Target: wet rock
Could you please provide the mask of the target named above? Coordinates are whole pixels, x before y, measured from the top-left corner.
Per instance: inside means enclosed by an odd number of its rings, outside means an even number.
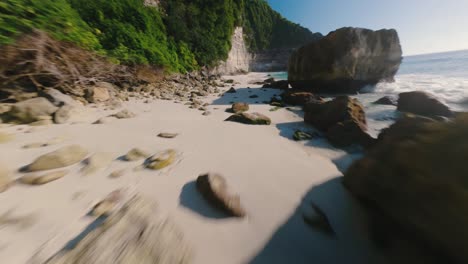
[[[373,85],[381,81],[393,81],[402,61],[402,51],[397,31],[392,29],[375,31],[366,29],[346,27],[332,32],[322,39],[304,46],[294,51],[289,60],[288,75],[289,82],[293,88],[319,93],[353,93],[358,91],[366,85]]]
[[[0,165],[0,193],[1,193],[5,191],[10,187],[12,186],[13,182],[12,175],[11,177],[11,172],[5,165],[1,164]]]
[[[145,151],[138,148],[134,148],[128,152],[124,157],[124,160],[129,161],[135,161],[143,159],[145,159],[151,156],[151,155],[146,152]]]
[[[402,112],[407,112],[419,115],[427,116],[432,117],[436,116],[451,117],[453,116],[453,112],[444,104],[438,100],[432,95],[428,93],[420,91],[413,91],[399,94],[398,105],[398,110]]]
[[[239,114],[237,113],[247,112],[249,109],[249,105],[247,103],[237,102],[238,103],[234,103],[231,108],[231,112],[234,113]]]
[[[382,105],[391,105],[396,106],[397,104],[397,99],[391,96],[385,96],[381,98],[374,102],[373,103],[373,104]]]
[[[74,239],[75,243],[67,250],[53,256],[46,263],[51,264],[92,264],[141,263],[164,264],[169,263],[188,264],[193,262],[193,252],[191,247],[187,242],[183,234],[175,225],[173,221],[162,215],[157,205],[138,196],[136,196],[123,204],[122,208],[108,216],[103,223]],[[36,263],[44,263],[46,260],[40,260]]]
[[[386,248],[393,248],[403,241],[412,241],[425,255],[441,257],[439,263],[468,263],[468,253],[465,249],[468,236],[468,228],[465,224],[468,220],[468,198],[466,194],[468,189],[466,158],[468,154],[468,114],[461,114],[450,122],[438,122],[428,118],[416,117],[406,117],[398,121],[384,132],[378,143],[366,153],[364,157],[353,164],[344,175],[344,183],[350,192],[367,206],[369,214],[373,221],[373,232],[378,234],[379,239],[386,241]],[[405,247],[404,254],[413,249]],[[399,240],[392,242],[399,235]]]
[[[328,235],[335,235],[335,233],[331,226],[328,218],[324,212],[316,205],[314,203],[310,203],[310,208],[308,208],[308,210],[303,213],[303,218],[305,222],[306,223],[315,229],[319,231]]]
[[[61,170],[61,171],[50,172],[40,175],[26,175],[20,178],[19,179],[18,181],[23,184],[32,185],[43,185],[48,183],[59,179],[64,177],[69,172],[65,170]]]
[[[312,93],[308,92],[301,91],[295,90],[288,90],[281,95],[282,99],[286,104],[303,106],[310,101],[316,99],[316,98]]]
[[[126,109],[125,109],[113,115],[110,115],[119,119],[127,119],[137,117],[135,116],[137,115],[132,112]]]
[[[196,184],[197,188],[204,198],[215,207],[223,211],[229,215],[237,217],[242,217],[246,216],[246,210],[242,207],[239,196],[231,194],[228,189],[227,183],[223,176],[217,174],[209,173],[211,174],[200,175],[197,179]]]
[[[374,140],[372,138],[367,132],[367,123],[364,108],[357,99],[353,99],[347,96],[340,96],[331,101],[327,102],[314,101],[305,105],[304,110],[305,114],[304,118],[305,122],[310,123],[318,129],[325,133],[329,141],[334,145],[340,147],[345,147],[354,144],[360,144],[365,147],[371,146]]]
[[[25,171],[32,172],[36,171],[40,171],[54,169],[65,167],[75,164],[83,160],[88,154],[87,150],[82,147],[78,145],[72,145],[64,147],[57,150],[41,156],[34,161],[23,169]]]
[[[114,159],[114,158],[110,153],[102,152],[98,152],[89,157],[85,160],[84,161],[85,166],[82,168],[81,172],[86,175],[92,174],[101,169],[108,167],[110,164]]]
[[[145,161],[146,168],[154,170],[159,170],[167,167],[175,162],[177,154],[175,150],[170,149],[157,154],[147,159],[146,163]]]
[[[161,133],[157,135],[159,136],[158,137],[170,139],[174,138],[178,136],[178,133]]]
[[[258,113],[238,113],[240,114],[235,114],[226,119],[225,121],[230,121],[235,122],[252,125],[270,125],[272,120],[268,117],[262,114]]]
[[[50,116],[57,111],[58,108],[51,103],[45,98],[39,97],[17,103],[13,105],[10,111],[6,113],[7,120],[10,119],[9,121],[23,123],[30,123],[42,120],[44,116]]]

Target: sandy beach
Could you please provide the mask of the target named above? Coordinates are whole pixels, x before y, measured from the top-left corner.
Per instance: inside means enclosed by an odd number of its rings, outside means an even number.
[[[80,173],[81,165],[70,166],[68,175],[61,179],[42,186],[29,186],[17,184],[0,195],[0,258],[4,264],[27,263],[43,245],[51,252],[59,249],[95,219],[85,215],[94,205],[112,191],[123,188],[135,191],[156,202],[162,212],[174,220],[194,248],[196,264],[285,263],[386,263],[370,242],[360,207],[341,184],[342,171],[353,161],[353,156],[330,146],[324,139],[315,139],[305,144],[291,140],[295,129],[313,131],[312,127],[304,124],[300,108],[282,109],[270,112],[271,106],[262,102],[281,92],[274,89],[263,89],[249,83],[253,80],[264,80],[268,75],[263,73],[250,73],[246,75],[222,77],[235,80],[237,93],[226,93],[221,97],[211,95],[203,99],[211,115],[203,116],[202,111],[171,101],[157,100],[146,103],[141,100],[131,100],[122,106],[135,113],[135,118],[116,120],[104,124],[91,123],[118,110],[105,110],[101,107],[86,106],[83,120],[74,124],[55,125],[33,128],[26,125],[2,126],[0,131],[16,135],[14,140],[0,145],[0,161],[15,172],[14,177],[22,176],[18,169],[30,163],[38,156],[71,144],[79,144],[91,153],[106,152],[116,158],[109,166],[90,175]],[[210,207],[196,190],[195,181],[199,174],[216,171],[224,176],[233,192],[239,194],[248,216],[242,219],[227,218]],[[142,162],[126,162],[118,159],[133,148],[139,148],[152,153],[174,148],[179,154],[178,162],[161,171],[135,170]],[[273,120],[271,126],[255,126],[223,121],[232,114],[225,111],[234,102],[250,103],[250,112],[260,112]],[[320,233],[304,223],[302,216],[311,200],[326,213],[336,234],[334,238]],[[25,144],[49,141],[59,139],[55,145],[31,149],[21,148]],[[125,168],[124,176],[116,179],[109,178],[109,173]],[[169,139],[157,137],[160,132],[178,133],[177,138]],[[2,223],[6,219],[25,219],[14,224]],[[248,98],[256,94],[259,98]]]

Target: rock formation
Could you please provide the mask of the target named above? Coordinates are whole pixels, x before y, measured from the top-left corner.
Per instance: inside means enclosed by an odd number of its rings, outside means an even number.
[[[381,81],[392,81],[402,61],[402,51],[397,32],[393,30],[383,30],[375,31],[359,28],[341,28],[329,34],[321,40],[305,45],[293,53],[289,61],[288,74],[289,82],[293,88],[304,89],[320,93],[349,92],[355,92],[367,85],[373,85]]]
[[[450,108],[438,100],[432,95],[425,92],[419,91],[413,91],[399,94],[398,107],[399,111],[412,113],[414,114],[432,117],[437,116],[450,117],[454,116]]]
[[[228,56],[228,59],[220,64],[214,71],[214,73],[221,74],[236,74],[250,71],[249,65],[252,57],[247,48],[247,45],[244,39],[243,27],[237,27],[235,30],[231,40],[232,46]]]
[[[451,122],[437,122],[428,118],[418,117],[407,117],[400,120],[384,132],[375,146],[360,160],[353,164],[345,174],[344,179],[345,186],[371,209],[374,220],[372,225],[380,240],[385,241],[387,248],[401,247],[399,241],[414,241],[424,255],[440,257],[436,263],[468,263],[468,253],[465,248],[468,237],[468,228],[466,224],[468,220],[468,188],[466,158],[468,154],[468,114],[461,114]],[[397,241],[393,240],[398,232],[402,237]],[[403,254],[407,254],[410,250],[406,247]],[[395,255],[396,251],[392,250],[390,254]],[[427,263],[423,261],[416,262]]]

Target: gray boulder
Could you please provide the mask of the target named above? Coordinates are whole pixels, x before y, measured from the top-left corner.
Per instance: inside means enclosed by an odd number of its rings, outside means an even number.
[[[307,90],[318,93],[333,93],[344,92],[353,93],[358,91],[366,85],[372,85],[382,81],[393,81],[402,61],[402,50],[396,29],[374,31],[366,29],[349,27],[336,30],[317,42],[313,42],[300,48],[292,54],[289,62],[288,73],[289,83],[293,88]]]
[[[7,119],[10,119],[12,121],[22,123],[30,123],[42,120],[46,117],[50,116],[56,112],[58,108],[55,106],[45,98],[41,97],[35,98],[20,102],[13,105],[10,111],[6,113]]]

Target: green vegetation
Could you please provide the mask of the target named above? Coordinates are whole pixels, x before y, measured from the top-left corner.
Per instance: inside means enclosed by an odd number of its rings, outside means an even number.
[[[81,47],[107,55],[124,64],[148,64],[162,66],[168,71],[184,72],[198,69],[201,66],[214,66],[218,61],[226,59],[231,46],[231,36],[236,26],[244,26],[250,48],[253,51],[275,48],[296,47],[314,38],[310,31],[286,20],[270,8],[265,0],[161,0],[161,7],[145,7],[142,0],[1,0],[0,5],[0,45],[13,43],[17,37],[34,29],[40,29],[50,33],[55,39],[73,42]]]

